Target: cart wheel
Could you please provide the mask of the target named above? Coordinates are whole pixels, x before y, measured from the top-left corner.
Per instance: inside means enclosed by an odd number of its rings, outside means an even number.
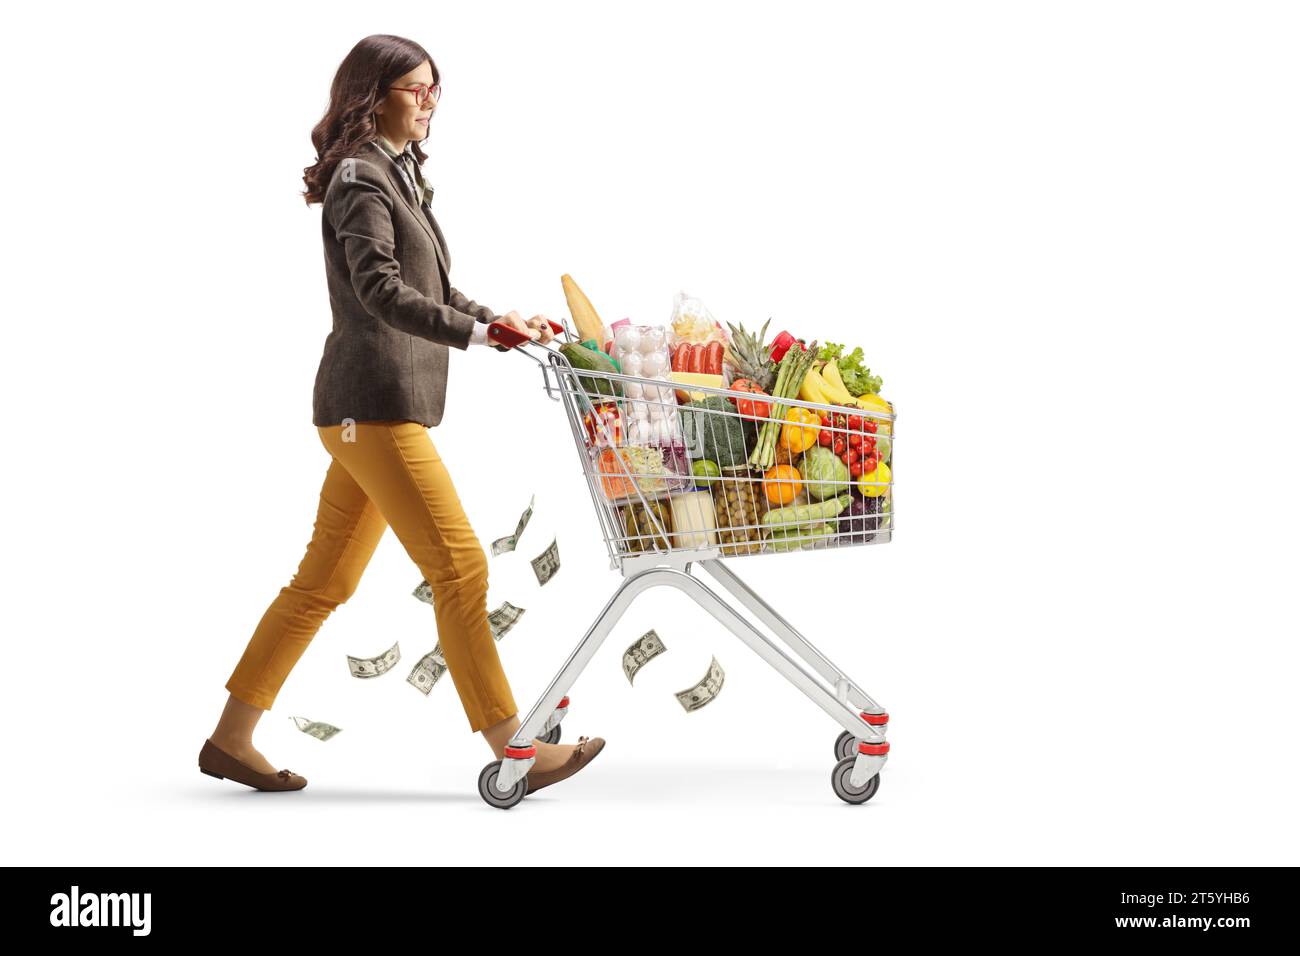
[[[835,757],[837,761],[842,760],[850,756],[855,756],[857,751],[857,739],[849,731],[844,731],[837,739],[835,745]]]
[[[519,803],[527,793],[527,777],[521,778],[509,792],[503,794],[495,788],[495,784],[503,761],[498,760],[488,764],[484,767],[479,776],[478,785],[480,796],[491,806],[503,809],[508,809]]]
[[[838,762],[832,773],[832,787],[836,795],[850,804],[859,804],[864,803],[876,793],[879,785],[879,771],[874,775],[860,788],[853,788],[849,782],[856,756],[849,756]]]
[[[536,738],[544,743],[553,744],[558,743],[561,738],[561,725],[557,724],[549,731],[545,734]]]

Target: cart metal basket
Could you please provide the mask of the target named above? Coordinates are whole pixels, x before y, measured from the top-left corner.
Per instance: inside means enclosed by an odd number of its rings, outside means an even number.
[[[527,793],[527,773],[535,761],[534,738],[556,743],[569,703],[568,691],[633,600],[646,589],[667,585],[686,593],[844,728],[834,745],[833,792],[848,803],[860,804],[874,796],[888,752],[886,711],[733,572],[724,562],[735,557],[887,543],[893,531],[892,470],[878,467],[863,475],[837,469],[840,450],[853,447],[893,462],[894,414],[769,396],[574,367],[561,351],[525,337],[507,325],[492,323],[493,337],[538,362],[546,395],[563,406],[611,562],[624,579],[507,745],[504,759],[488,764],[479,775],[479,793],[488,804],[505,809],[518,804]],[[814,478],[776,465],[797,460],[816,444],[828,450],[811,455],[833,472]],[[771,631],[767,634],[738,613],[692,572],[697,565]],[[691,404],[678,404],[678,388],[688,390]],[[723,396],[723,401],[696,402],[707,395]],[[569,329],[552,323],[557,335]]]

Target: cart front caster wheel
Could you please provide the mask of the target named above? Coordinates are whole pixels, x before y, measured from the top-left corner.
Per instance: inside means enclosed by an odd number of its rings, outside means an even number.
[[[835,759],[839,761],[851,756],[856,756],[857,750],[857,739],[849,731],[844,731],[837,739],[835,745]]]
[[[478,789],[481,797],[491,806],[503,809],[508,809],[519,803],[524,797],[527,792],[527,777],[521,778],[509,792],[502,793],[496,789],[495,784],[503,762],[499,760],[486,765],[481,772],[478,781]]]
[[[856,756],[849,756],[838,762],[832,773],[832,787],[836,795],[847,803],[854,804],[866,803],[878,790],[880,776],[879,771],[859,788],[852,787],[849,782]]]
[[[548,744],[557,744],[561,738],[561,725],[557,724],[545,734],[538,737],[537,739]]]

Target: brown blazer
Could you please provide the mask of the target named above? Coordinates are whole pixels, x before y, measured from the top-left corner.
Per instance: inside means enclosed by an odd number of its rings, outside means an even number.
[[[471,300],[449,284],[449,250],[429,206],[420,204],[389,156],[376,143],[367,143],[352,157],[342,160],[332,175],[323,199],[322,228],[326,274],[334,327],[326,338],[313,389],[313,423],[318,426],[337,425],[343,421],[412,420],[431,428],[442,420],[448,368],[448,346],[467,350],[475,321],[488,323],[501,317]]]

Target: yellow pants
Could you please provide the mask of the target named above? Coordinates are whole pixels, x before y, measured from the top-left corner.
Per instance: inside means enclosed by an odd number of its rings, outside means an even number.
[[[386,420],[316,428],[332,458],[323,483],[313,535],[295,576],[267,609],[225,687],[233,696],[257,708],[269,709],[287,677],[328,615],[354,592],[378,542],[389,525],[432,588],[438,635],[447,666],[474,733],[518,713],[487,619],[488,559],[466,516],[448,472],[422,423]],[[402,661],[409,669],[419,656]]]

